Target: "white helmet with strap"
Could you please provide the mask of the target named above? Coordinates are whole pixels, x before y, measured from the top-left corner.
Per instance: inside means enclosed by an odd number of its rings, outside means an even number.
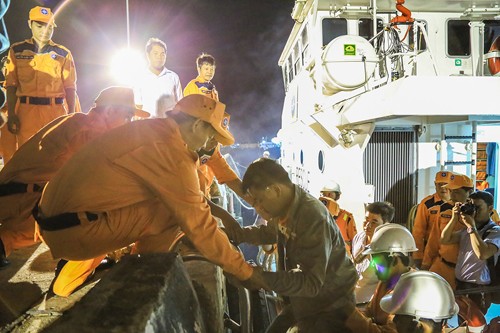
[[[414,316],[417,320],[421,318],[431,319],[436,321],[450,318],[457,314],[459,309],[456,303],[452,288],[447,281],[437,274],[429,271],[412,271],[402,275],[396,285],[392,294],[384,296],[380,302],[380,307],[387,313],[394,314]]]
[[[332,180],[328,180],[325,185],[321,190],[321,192],[337,192],[341,194],[341,192],[340,185],[336,182]]]
[[[363,253],[364,254],[388,253],[392,254],[398,252],[408,255],[408,253],[417,251],[415,240],[409,230],[403,226],[395,223],[386,223],[376,228],[373,235],[371,242]]]

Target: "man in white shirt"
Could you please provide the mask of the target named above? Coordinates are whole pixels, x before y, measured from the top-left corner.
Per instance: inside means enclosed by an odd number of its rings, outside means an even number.
[[[165,43],[157,38],[150,38],[146,45],[146,53],[149,64],[148,69],[138,80],[137,84],[134,88],[135,102],[137,107],[149,112],[153,117],[160,118],[166,118],[165,112],[173,109],[175,105],[183,96],[179,76],[174,72],[166,68],[165,65],[167,54],[167,47]]]

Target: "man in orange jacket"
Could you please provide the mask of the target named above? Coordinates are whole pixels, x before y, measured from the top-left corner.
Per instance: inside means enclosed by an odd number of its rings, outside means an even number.
[[[437,219],[440,205],[450,200],[450,194],[448,189],[443,186],[448,183],[450,175],[453,174],[449,171],[440,171],[436,173],[434,182],[436,193],[427,196],[422,200],[418,206],[413,228],[412,233],[415,239],[418,250],[413,255],[414,263],[417,268],[421,267],[424,251],[429,238],[430,232]]]
[[[56,26],[51,8],[36,6],[30,10],[28,23],[32,32],[32,38],[12,45],[9,51],[6,67],[6,82],[8,113],[8,129],[17,136],[19,147],[23,144],[41,128],[54,119],[58,117],[75,111],[76,73],[75,66],[71,52],[66,47],[54,43],[51,39]]]
[[[446,186],[450,191],[450,202],[443,203],[439,208],[438,219],[431,230],[426,248],[424,254],[422,265],[422,269],[427,269],[440,275],[450,284],[453,289],[456,289],[455,272],[455,268],[457,260],[459,247],[458,244],[441,244],[441,235],[444,229],[452,217],[452,209],[456,203],[464,203],[472,192],[474,187],[472,179],[465,175],[456,173],[452,173]],[[459,231],[466,227],[462,224],[456,224],[453,231]]]
[[[321,193],[321,197],[318,199],[326,205],[330,213],[334,217],[337,224],[340,230],[345,243],[348,255],[352,255],[351,253],[352,241],[354,237],[357,233],[356,224],[352,213],[340,208],[337,202],[340,198],[341,194],[341,190],[339,184],[333,181],[332,181],[322,188]]]
[[[13,250],[33,245],[38,240],[35,236],[35,222],[31,213],[37,202],[40,198],[43,187],[66,162],[76,152],[93,139],[114,128],[129,122],[133,116],[148,117],[148,113],[135,108],[132,89],[123,87],[109,87],[101,92],[95,101],[95,106],[86,114],[78,113],[60,117],[48,124],[32,137],[14,154],[12,159],[0,172],[0,267],[4,267],[9,264],[6,258]]]
[[[203,256],[239,279],[251,283],[260,277],[260,272],[247,263],[239,252],[233,248],[225,234],[217,226],[205,198],[201,193],[197,175],[198,159],[196,151],[204,146],[212,138],[223,144],[233,144],[234,138],[225,126],[225,105],[202,95],[189,95],[180,100],[166,119],[160,118],[136,122],[117,128],[95,140],[71,159],[46,186],[39,205],[38,221],[42,236],[49,247],[53,257],[70,260],[61,270],[53,285],[53,292],[58,295],[67,296],[88,277],[106,253],[135,243],[137,253],[168,252],[179,231],[183,231]],[[79,246],[72,246],[77,241]]]

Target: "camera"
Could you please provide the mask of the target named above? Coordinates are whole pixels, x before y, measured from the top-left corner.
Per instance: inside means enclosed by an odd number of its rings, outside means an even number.
[[[473,215],[475,212],[475,208],[474,204],[470,201],[468,201],[464,203],[460,206],[460,212],[466,215]]]

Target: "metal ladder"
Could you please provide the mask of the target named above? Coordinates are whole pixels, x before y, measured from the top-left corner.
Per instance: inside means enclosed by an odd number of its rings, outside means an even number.
[[[470,165],[470,173],[469,177],[473,180],[474,188],[476,187],[477,155],[477,124],[474,120],[471,124],[472,128],[471,135],[445,135],[444,125],[441,126],[441,135],[442,135],[440,147],[440,163],[442,168],[449,166]],[[461,161],[451,160],[447,160],[447,147],[450,142],[461,143],[465,145],[465,151],[470,151],[470,160]],[[461,141],[464,140],[465,142]]]

